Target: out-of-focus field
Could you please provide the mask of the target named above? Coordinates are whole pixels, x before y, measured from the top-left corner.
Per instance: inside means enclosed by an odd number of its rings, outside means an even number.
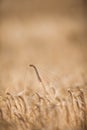
[[[68,85],[69,78],[65,78],[71,76],[70,79],[73,80],[77,80],[82,78],[80,77],[82,73],[86,73],[86,42],[84,27],[85,29],[84,20],[85,20],[84,15],[84,10],[82,1],[62,1],[40,1],[38,0],[37,2],[33,1],[27,1],[29,0],[24,1],[20,1],[2,0],[0,3],[0,59],[0,94],[3,94],[6,89],[8,88],[12,91],[14,90],[18,92],[24,88],[24,86],[29,86],[29,84],[32,84],[32,86],[36,86],[30,82],[34,81],[36,85],[36,81],[37,83],[34,73],[29,69],[28,65],[32,63],[39,67],[39,70],[43,77],[48,77],[48,81],[50,82],[54,79],[55,81],[54,77],[59,76],[60,79],[64,79],[64,83]],[[82,83],[81,79],[78,81]]]

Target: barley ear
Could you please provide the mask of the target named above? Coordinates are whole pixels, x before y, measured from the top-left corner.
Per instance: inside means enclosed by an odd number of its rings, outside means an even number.
[[[48,92],[47,92],[44,84],[38,71],[35,65],[31,64],[29,66],[33,68],[34,68],[35,71],[38,79],[42,86],[46,94],[48,94]]]

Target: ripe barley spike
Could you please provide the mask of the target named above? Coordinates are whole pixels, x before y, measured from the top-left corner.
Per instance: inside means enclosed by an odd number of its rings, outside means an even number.
[[[45,86],[43,82],[37,69],[35,65],[31,64],[29,66],[33,68],[34,68],[35,71],[39,81],[43,87],[46,94],[48,94],[48,92],[46,90]]]
[[[29,66],[34,68],[35,71],[39,81],[42,82],[41,78],[37,69],[35,65],[31,64]]]

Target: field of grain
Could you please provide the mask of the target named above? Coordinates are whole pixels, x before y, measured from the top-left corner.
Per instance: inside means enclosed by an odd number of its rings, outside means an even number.
[[[46,0],[42,1],[38,0],[36,1],[24,0],[1,0],[0,3],[0,130],[63,130],[87,130],[87,67],[87,58],[86,54],[87,50],[87,15],[86,4],[87,4],[85,0],[66,0],[66,2],[63,0],[59,1],[53,0]]]

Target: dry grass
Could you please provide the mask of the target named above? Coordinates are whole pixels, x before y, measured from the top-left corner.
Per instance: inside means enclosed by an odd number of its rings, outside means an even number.
[[[86,130],[87,128],[87,87],[86,82],[83,87],[75,86],[68,88],[63,89],[64,97],[61,92],[60,96],[58,95],[54,86],[53,86],[50,88],[45,86],[42,79],[38,72],[36,67],[34,65],[30,65],[30,67],[32,67],[35,69],[38,79],[42,86],[41,90],[42,88],[43,93],[41,94],[37,92],[31,95],[28,94],[26,90],[25,90],[20,94],[14,95],[8,92],[5,93],[0,99],[0,130],[45,130],[66,130],[64,129],[71,130]]]

